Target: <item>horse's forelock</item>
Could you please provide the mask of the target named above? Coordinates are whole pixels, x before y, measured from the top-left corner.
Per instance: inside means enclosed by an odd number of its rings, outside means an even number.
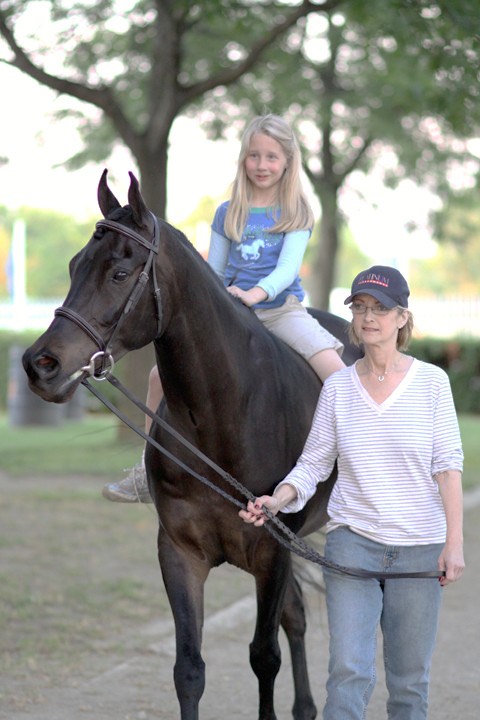
[[[128,205],[115,209],[111,214],[110,212],[108,219],[110,219],[119,222],[127,220],[133,220],[133,213],[131,207]]]

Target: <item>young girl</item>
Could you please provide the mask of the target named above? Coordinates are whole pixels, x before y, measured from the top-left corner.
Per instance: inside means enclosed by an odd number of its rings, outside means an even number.
[[[268,329],[289,345],[308,361],[322,381],[345,365],[340,357],[343,347],[340,341],[319,325],[301,303],[304,297],[299,271],[314,222],[313,213],[301,185],[301,154],[295,136],[288,124],[280,117],[270,114],[255,118],[248,126],[243,137],[231,198],[217,209],[213,222],[208,262],[223,281],[228,292],[253,310]],[[105,485],[103,493],[108,499],[119,502],[151,502],[142,461],[122,482]],[[163,394],[156,366],[150,373],[147,406],[153,410],[157,409]],[[151,421],[146,417],[146,432],[150,429]]]

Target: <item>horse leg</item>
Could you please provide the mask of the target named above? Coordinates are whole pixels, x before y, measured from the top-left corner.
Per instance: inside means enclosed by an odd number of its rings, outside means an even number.
[[[277,720],[274,708],[274,685],[281,663],[281,653],[278,638],[281,611],[290,572],[290,556],[281,549],[280,553],[259,563],[262,571],[255,575],[257,602],[257,620],[253,639],[250,645],[250,664],[258,680],[259,690],[259,720]]]
[[[204,615],[204,584],[210,568],[180,551],[171,541],[160,525],[158,540],[158,555],[164,583],[171,607],[175,624],[176,646],[176,659],[174,669],[174,682],[179,703],[181,720],[199,720],[199,703],[204,691],[205,683],[205,665],[201,653],[202,634]]]
[[[317,710],[311,692],[307,667],[305,640],[306,625],[304,604],[301,589],[292,572],[290,581],[287,587],[281,619],[281,624],[286,634],[288,640],[291,656],[294,687],[294,704],[292,710],[294,720],[314,720],[317,714]]]

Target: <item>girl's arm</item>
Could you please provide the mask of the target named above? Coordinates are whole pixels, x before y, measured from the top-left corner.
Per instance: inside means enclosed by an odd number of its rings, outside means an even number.
[[[286,233],[275,270],[265,277],[258,283],[258,287],[262,288],[265,292],[269,301],[274,300],[277,295],[291,285],[299,274],[306,248],[311,234],[310,230],[299,230]]]
[[[217,275],[223,280],[228,261],[230,246],[231,242],[225,237],[212,229],[207,261]]]
[[[239,298],[248,307],[267,300],[272,302],[281,291],[290,286],[298,275],[310,234],[309,230],[302,230],[286,233],[275,270],[262,279],[253,287],[248,290],[243,290],[235,286],[228,287],[227,291],[234,296]]]

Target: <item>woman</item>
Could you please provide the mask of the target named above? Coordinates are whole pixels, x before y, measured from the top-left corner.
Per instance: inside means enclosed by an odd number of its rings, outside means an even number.
[[[446,573],[441,579],[357,579],[324,570],[330,641],[330,659],[324,720],[362,720],[375,684],[376,635],[379,623],[383,633],[389,720],[419,720],[427,717],[429,676],[443,586],[460,578],[464,568],[462,533],[462,501],[461,478],[463,459],[459,429],[448,379],[443,370],[405,354],[413,330],[413,319],[408,307],[409,288],[402,274],[392,267],[374,266],[356,276],[345,304],[352,304],[351,340],[364,348],[364,357],[353,366],[338,371],[325,381],[305,447],[295,467],[270,496],[259,497],[239,514],[245,522],[264,525],[263,506],[273,514],[299,511],[314,493],[317,483],[325,481],[337,460],[338,477],[329,502],[325,556],[331,562],[378,572],[413,572],[437,569]]]

